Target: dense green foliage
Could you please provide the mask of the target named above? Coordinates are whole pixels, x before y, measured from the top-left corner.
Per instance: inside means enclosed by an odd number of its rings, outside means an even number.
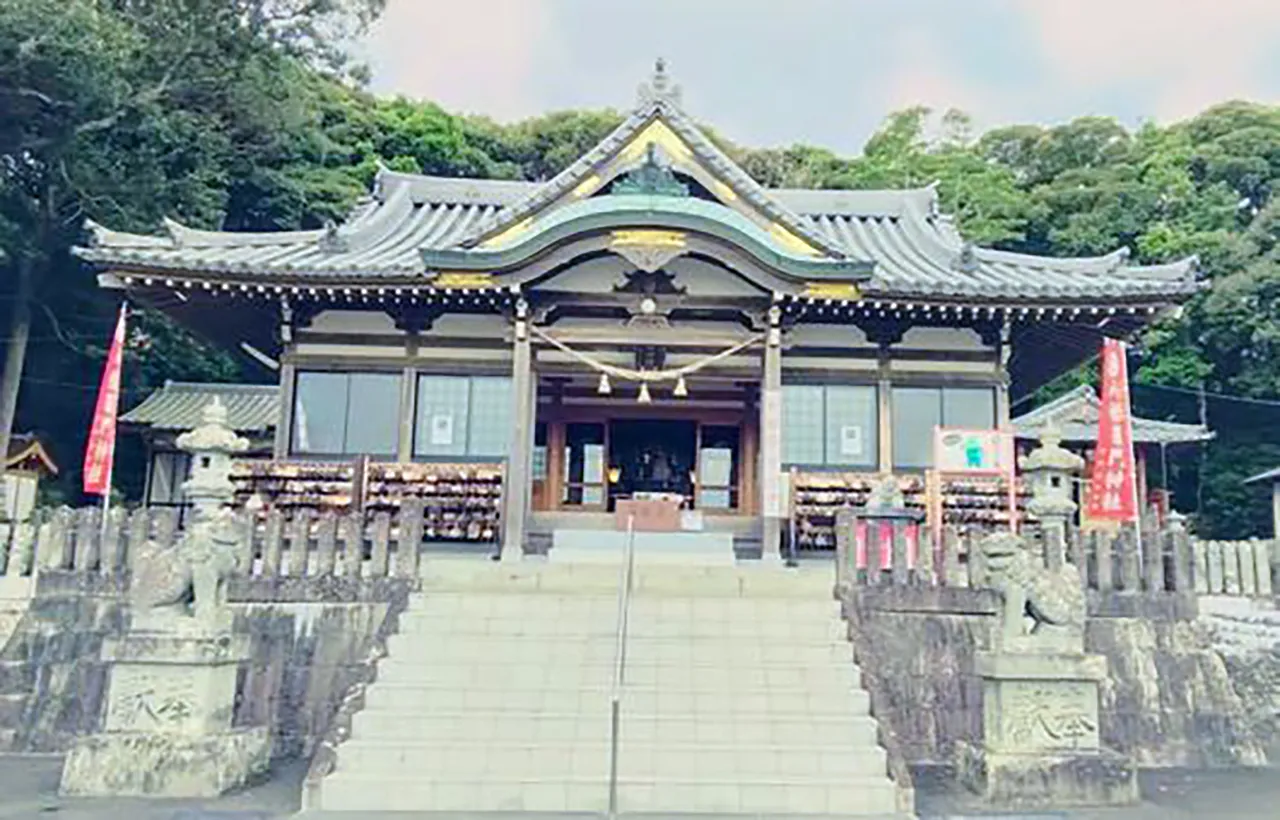
[[[366,189],[377,165],[435,174],[543,179],[568,165],[620,121],[617,112],[559,112],[511,125],[451,115],[432,103],[375,98],[359,90],[358,71],[343,62],[341,45],[382,7],[377,0],[9,0],[0,6],[0,299],[12,304],[24,269],[34,280],[32,336],[19,407],[18,428],[46,432],[64,468],[63,489],[74,492],[86,424],[115,304],[68,254],[87,217],[117,229],[154,230],[165,214],[199,227],[258,230],[312,227],[340,218]],[[1205,389],[1208,420],[1220,435],[1202,458],[1195,449],[1170,458],[1179,506],[1197,512],[1201,529],[1226,536],[1266,531],[1267,510],[1259,492],[1239,485],[1246,474],[1280,464],[1280,436],[1272,422],[1280,406],[1218,397],[1280,398],[1280,200],[1273,194],[1280,176],[1280,107],[1229,101],[1183,123],[1127,130],[1111,119],[1088,117],[1055,126],[1018,125],[974,134],[966,116],[949,111],[932,137],[930,112],[918,108],[891,115],[856,158],[805,145],[761,150],[726,146],[752,175],[769,186],[898,187],[938,182],[943,202],[967,236],[984,244],[1051,255],[1096,254],[1128,246],[1137,261],[1156,262],[1196,253],[1214,286],[1181,314],[1150,330],[1136,354],[1136,382],[1135,399],[1143,414],[1194,422],[1201,411],[1196,392]],[[134,400],[166,379],[234,379],[249,376],[229,353],[209,349],[157,315],[145,314],[135,323],[125,372],[126,401]],[[137,492],[140,463],[125,451],[119,475],[127,490]],[[1087,369],[1060,379],[1057,387],[1091,377]]]

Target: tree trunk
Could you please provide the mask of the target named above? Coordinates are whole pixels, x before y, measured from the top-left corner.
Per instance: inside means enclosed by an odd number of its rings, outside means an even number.
[[[3,372],[0,376],[0,457],[7,458],[15,417],[25,357],[28,345],[31,321],[31,305],[34,289],[34,263],[30,254],[22,254],[17,261],[17,278],[14,303],[9,330]],[[0,518],[5,517],[8,506],[5,483],[0,480]]]

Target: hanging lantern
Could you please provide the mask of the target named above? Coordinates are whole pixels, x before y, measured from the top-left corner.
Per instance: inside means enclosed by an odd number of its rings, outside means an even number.
[[[673,395],[678,398],[687,398],[688,392],[684,377],[682,374],[677,379],[673,392]]]
[[[611,385],[607,373],[602,372],[600,378],[597,390],[598,394],[603,395],[609,395],[612,391]]]
[[[651,403],[651,397],[647,382],[642,382],[641,385],[637,400],[641,404],[647,404]]]

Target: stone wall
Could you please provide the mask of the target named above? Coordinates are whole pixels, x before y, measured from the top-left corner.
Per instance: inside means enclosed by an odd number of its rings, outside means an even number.
[[[326,732],[339,703],[354,682],[366,676],[367,656],[379,632],[385,633],[404,606],[413,582],[401,578],[233,578],[230,595],[237,626],[252,636],[253,659],[241,672],[235,721],[240,725],[265,723],[271,727],[275,757],[307,755]],[[52,752],[65,750],[74,736],[97,730],[105,702],[107,671],[99,656],[103,639],[124,628],[123,586],[119,580],[74,573],[47,572],[39,576],[33,598],[0,654],[0,744],[15,751]]]
[[[1274,599],[1256,599],[1211,595],[1200,597],[1200,623],[1208,633],[1213,646],[1222,655],[1235,689],[1248,706],[1247,715],[1251,720],[1251,729],[1267,744],[1280,746],[1280,607]]]
[[[1195,600],[1185,595],[1092,594],[1085,649],[1108,657],[1110,677],[1103,683],[1100,727],[1105,746],[1132,755],[1140,766],[1252,765],[1263,762],[1263,753],[1221,658],[1194,620]],[[850,587],[843,597],[850,633],[875,713],[892,741],[912,766],[954,766],[956,741],[976,741],[981,737],[982,699],[980,682],[973,670],[974,653],[989,648],[999,596],[993,591],[961,587]]]

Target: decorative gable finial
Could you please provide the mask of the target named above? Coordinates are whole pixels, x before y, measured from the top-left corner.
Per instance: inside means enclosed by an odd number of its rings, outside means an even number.
[[[645,161],[625,176],[619,179],[613,184],[611,192],[618,195],[645,195],[685,197],[689,196],[689,187],[678,180],[670,168],[660,158],[657,144],[651,141],[647,146]]]
[[[649,82],[640,84],[638,95],[638,104],[642,106],[657,102],[666,102],[674,106],[679,107],[681,103],[681,86],[672,83],[667,72],[665,59],[659,57],[655,62],[654,71]]]

